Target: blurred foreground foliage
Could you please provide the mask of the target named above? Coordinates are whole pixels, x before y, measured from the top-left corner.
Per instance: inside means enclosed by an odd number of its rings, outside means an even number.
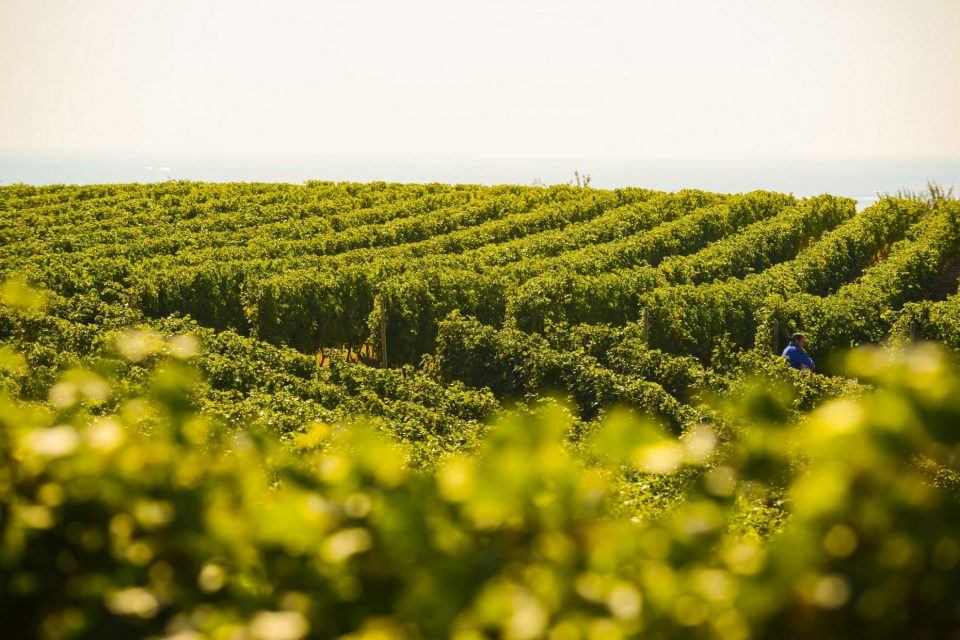
[[[945,637],[960,631],[960,510],[956,495],[960,385],[956,363],[931,346],[905,351],[862,350],[850,354],[847,367],[869,385],[860,396],[831,400],[798,419],[790,398],[768,384],[750,384],[713,408],[732,429],[701,423],[677,438],[640,415],[616,411],[571,443],[575,418],[561,405],[505,415],[474,453],[449,455],[435,470],[411,469],[406,447],[361,424],[314,423],[284,443],[265,428],[226,431],[198,410],[194,341],[186,335],[165,340],[129,332],[117,338],[120,357],[149,365],[144,383],[132,388],[102,372],[70,370],[50,387],[46,403],[0,396],[0,616],[6,638],[195,638],[285,640],[304,638],[539,638],[706,637],[733,640],[754,637]],[[618,509],[624,474],[675,478],[685,497],[676,507],[648,519]],[[770,532],[750,524],[762,505],[775,505],[786,517]],[[23,370],[24,360],[8,349],[0,355],[0,369]]]

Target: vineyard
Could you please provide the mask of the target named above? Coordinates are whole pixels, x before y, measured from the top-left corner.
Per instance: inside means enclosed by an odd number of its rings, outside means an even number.
[[[385,183],[211,184],[170,181],[156,184],[0,187],[0,615],[8,638],[473,638],[774,637],[943,637],[960,632],[960,374],[960,202],[934,189],[929,196],[886,197],[858,212],[852,199],[824,195],[805,199],[766,191],[732,195],[694,191]],[[794,332],[806,333],[818,373],[793,370],[778,356]]]

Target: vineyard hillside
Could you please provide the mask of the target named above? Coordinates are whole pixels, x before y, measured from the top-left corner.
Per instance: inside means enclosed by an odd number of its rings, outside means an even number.
[[[219,184],[170,181],[156,184],[0,186],[0,617],[15,637],[220,638],[475,638],[764,637],[941,637],[960,628],[960,508],[956,496],[960,384],[953,357],[960,349],[960,203],[941,192],[883,198],[861,211],[849,197],[655,190],[389,183]],[[795,332],[805,333],[817,372],[792,370],[779,355]]]

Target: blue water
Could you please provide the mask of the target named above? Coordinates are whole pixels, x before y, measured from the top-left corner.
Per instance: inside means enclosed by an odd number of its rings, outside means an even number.
[[[244,181],[301,183],[307,180],[470,183],[477,184],[532,184],[536,179],[548,185],[572,181],[575,170],[591,175],[591,186],[602,188],[636,186],[672,191],[686,187],[730,193],[764,189],[803,196],[828,193],[856,198],[862,207],[876,200],[880,194],[925,189],[928,180],[960,189],[960,157],[893,160],[727,160],[639,159],[584,157],[511,159],[428,157],[343,158],[299,156],[295,157],[138,154],[104,154],[89,156],[74,154],[22,154],[0,151],[0,185],[24,183],[37,185],[150,182],[178,179],[220,182]]]

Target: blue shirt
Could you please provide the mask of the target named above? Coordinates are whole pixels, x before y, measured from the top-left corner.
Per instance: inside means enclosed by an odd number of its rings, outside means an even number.
[[[791,341],[781,355],[787,359],[789,365],[799,370],[805,369],[815,370],[815,366],[813,361],[802,349],[798,347]]]

